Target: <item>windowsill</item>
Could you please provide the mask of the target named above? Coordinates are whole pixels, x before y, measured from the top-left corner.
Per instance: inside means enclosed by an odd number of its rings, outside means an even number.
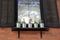
[[[19,28],[15,27],[11,29],[13,30],[11,31],[48,31],[48,27],[40,28]]]

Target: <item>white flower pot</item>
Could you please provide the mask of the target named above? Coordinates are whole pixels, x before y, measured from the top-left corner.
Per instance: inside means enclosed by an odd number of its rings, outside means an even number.
[[[32,24],[29,23],[28,26],[28,28],[32,28]]]
[[[26,24],[24,22],[22,25],[22,28],[26,28]]]
[[[34,26],[34,28],[38,28],[38,24],[35,23]]]
[[[44,28],[44,23],[40,23],[40,28]]]
[[[17,23],[16,26],[18,28],[20,28],[20,23]]]

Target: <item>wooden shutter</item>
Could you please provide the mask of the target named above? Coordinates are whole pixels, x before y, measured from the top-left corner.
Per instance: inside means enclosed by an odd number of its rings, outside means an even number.
[[[59,22],[58,18],[57,5],[56,0],[43,0],[43,10],[45,23],[45,26],[50,27],[60,27],[58,26]]]
[[[4,27],[13,26],[14,26],[14,0],[0,0],[0,26]]]

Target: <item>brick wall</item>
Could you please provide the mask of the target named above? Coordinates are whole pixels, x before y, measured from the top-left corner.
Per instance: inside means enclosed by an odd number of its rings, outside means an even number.
[[[0,28],[0,40],[18,40],[18,36],[16,31],[15,33],[14,30],[12,33],[11,28]],[[21,31],[20,35],[21,33],[20,37],[20,40],[41,40],[40,33],[39,31]],[[48,32],[43,32],[43,35],[42,40],[60,40],[60,31],[57,30],[60,30],[60,29],[56,28],[58,29],[54,28],[50,28]]]
[[[20,38],[19,40],[20,40],[60,40],[60,30],[59,32],[60,29],[58,28],[50,28],[49,31],[45,32],[43,32],[43,36],[42,39],[41,39],[40,34],[40,32],[38,31],[21,31],[20,35],[21,33]],[[18,36],[17,32],[11,30],[13,29],[9,28],[0,28],[0,40],[18,40]],[[60,0],[57,0],[58,11],[59,13],[59,19],[60,17]]]

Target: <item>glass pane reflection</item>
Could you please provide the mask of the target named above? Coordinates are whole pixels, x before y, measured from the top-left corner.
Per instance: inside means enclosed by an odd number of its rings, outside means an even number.
[[[18,0],[18,21],[22,23],[23,22],[27,23],[26,24],[30,23],[34,23],[36,21],[38,24],[41,19],[40,14],[41,16],[40,11],[40,1],[38,0]]]

